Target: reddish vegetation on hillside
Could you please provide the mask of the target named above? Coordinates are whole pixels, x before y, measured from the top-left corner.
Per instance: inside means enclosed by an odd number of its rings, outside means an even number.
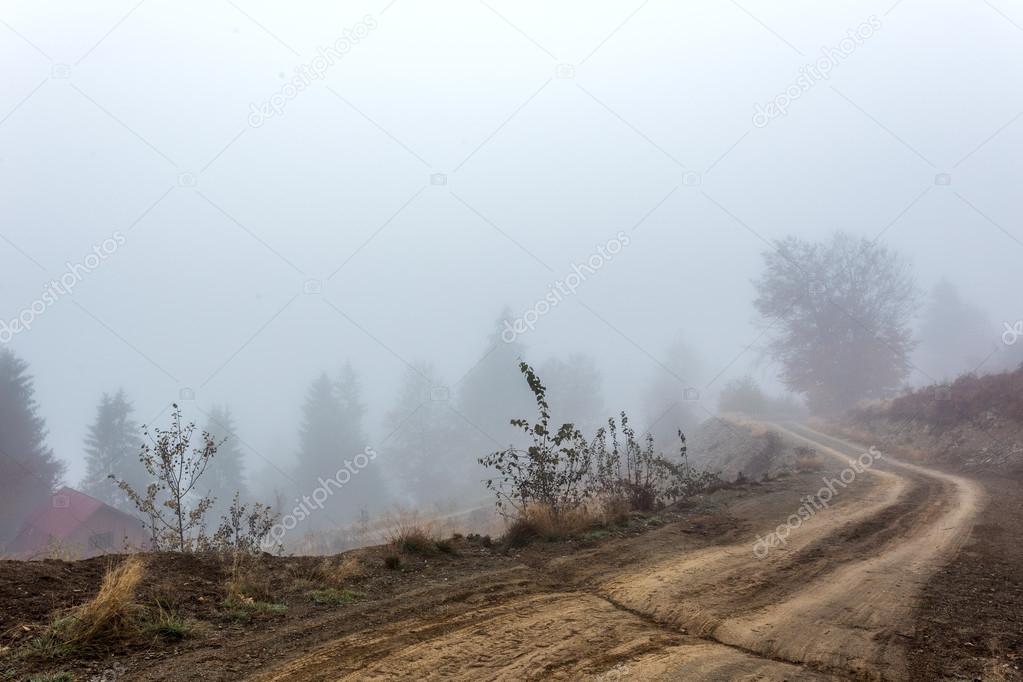
[[[940,427],[951,427],[987,414],[1023,422],[1023,366],[1015,371],[982,376],[963,375],[949,385],[930,386],[919,389],[884,404],[876,404],[861,408],[858,412],[865,417],[885,416],[890,419],[919,421]]]

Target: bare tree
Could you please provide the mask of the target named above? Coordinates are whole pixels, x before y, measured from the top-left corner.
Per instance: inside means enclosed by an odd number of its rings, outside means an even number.
[[[145,491],[136,491],[128,481],[116,479],[119,487],[149,520],[153,549],[185,552],[194,549],[204,533],[204,517],[215,499],[198,493],[198,483],[217,451],[218,444],[208,432],[202,432],[202,445],[193,448],[191,441],[196,427],[194,423],[183,424],[181,409],[174,403],[171,429],[154,428],[151,434],[143,425],[143,430],[147,440],[141,446],[140,461],[154,482],[149,484]]]
[[[896,252],[869,240],[837,232],[828,242],[817,243],[789,237],[779,243],[777,250],[764,253],[765,271],[755,283],[758,293],[754,305],[774,331],[767,351],[781,366],[781,378],[790,390],[807,395],[810,409],[818,413],[844,410],[862,399],[883,396],[899,388],[911,368],[909,357],[914,346],[910,326],[920,299],[908,265]]]

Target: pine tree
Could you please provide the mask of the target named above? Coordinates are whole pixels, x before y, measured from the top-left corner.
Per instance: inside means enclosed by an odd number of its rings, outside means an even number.
[[[351,456],[360,451],[366,446],[367,440],[364,429],[363,422],[367,407],[361,402],[361,384],[355,371],[350,362],[346,362],[334,387],[339,410],[340,447],[342,455]]]
[[[996,370],[998,359],[991,356],[998,349],[996,343],[998,327],[993,324],[983,309],[963,298],[956,287],[947,280],[943,279],[933,288],[929,304],[925,309],[919,331],[919,343],[913,360],[930,383],[942,380],[953,380],[960,375],[982,368],[986,371]]]
[[[470,368],[459,382],[457,400],[453,400],[450,412],[453,416],[454,434],[451,439],[449,456],[458,463],[458,470],[464,480],[468,479],[472,485],[462,496],[486,493],[481,482],[488,477],[488,472],[478,461],[480,457],[513,444],[525,445],[521,431],[510,424],[512,419],[527,418],[536,413],[533,398],[518,369],[526,354],[526,347],[515,338],[507,338],[509,329],[515,328],[511,309],[505,308],[496,321],[475,365]]]
[[[339,425],[340,404],[335,393],[333,384],[325,371],[313,383],[308,391],[302,411],[303,419],[301,427],[298,457],[298,480],[300,484],[310,481],[315,481],[318,476],[325,476],[336,469],[334,465],[339,455],[338,447],[341,437]]]
[[[513,316],[507,307],[496,322],[493,332],[488,337],[482,358],[468,373],[461,384],[457,409],[466,423],[466,437],[484,451],[492,450],[495,445],[500,447],[507,446],[512,439],[518,438],[518,432],[510,424],[510,420],[530,416],[535,410],[531,394],[521,378],[518,367],[525,355],[525,347],[515,339],[508,341],[503,337]]]
[[[385,433],[386,459],[402,482],[405,495],[412,504],[419,506],[455,494],[465,487],[467,466],[460,466],[452,446],[454,438],[452,419],[453,414],[449,408],[449,391],[437,376],[433,366],[427,363],[418,363],[403,373],[396,403],[384,419]]]
[[[215,499],[211,508],[210,519],[213,524],[217,523],[222,515],[227,514],[236,492],[243,502],[248,499],[248,493],[244,478],[244,458],[236,432],[236,427],[233,416],[227,406],[214,405],[209,412],[205,430],[213,437],[213,441],[218,444],[216,456],[211,460],[203,479],[203,484],[209,495]]]
[[[566,360],[554,358],[546,362],[540,369],[538,374],[547,388],[547,394],[553,418],[559,423],[573,423],[587,438],[592,437],[597,429],[603,425],[608,415],[605,411],[604,401],[601,388],[602,384],[602,376],[595,360],[585,354],[570,354]]]
[[[336,473],[336,468],[350,461],[367,447],[368,441],[363,421],[367,410],[361,396],[361,383],[351,364],[346,363],[334,387],[339,413],[337,462],[330,474]],[[345,521],[358,519],[365,510],[381,510],[382,502],[388,495],[379,464],[371,463],[358,471],[338,497],[337,506],[339,513]]]
[[[18,531],[28,514],[35,510],[58,485],[65,468],[45,443],[46,434],[44,421],[37,413],[32,380],[27,374],[27,364],[7,349],[0,351],[0,544],[8,542]]]
[[[133,408],[122,389],[112,395],[104,393],[98,406],[95,420],[89,428],[85,441],[86,473],[80,485],[84,492],[126,512],[135,513],[135,506],[110,475],[127,482],[136,490],[145,490],[150,478],[139,460],[142,442],[138,426],[131,418]]]
[[[299,499],[319,488],[330,488],[330,495],[323,505],[323,510],[310,515],[310,527],[320,529],[356,522],[362,510],[379,510],[386,499],[386,492],[379,466],[364,453],[368,442],[362,422],[366,409],[361,399],[360,383],[353,368],[347,363],[336,383],[324,372],[311,385],[304,403],[296,481],[300,489],[295,492]],[[343,485],[324,486],[323,482],[338,478],[342,468],[350,473],[341,474]]]

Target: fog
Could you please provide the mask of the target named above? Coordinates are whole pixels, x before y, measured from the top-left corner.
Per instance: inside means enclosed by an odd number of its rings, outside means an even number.
[[[600,370],[604,411],[630,410],[639,429],[655,422],[669,405],[650,405],[650,387],[667,380],[703,419],[716,411],[716,394],[727,380],[751,374],[772,392],[781,392],[777,368],[763,353],[765,326],[752,306],[765,251],[787,234],[817,241],[839,230],[880,241],[906,258],[923,293],[945,279],[980,315],[972,334],[981,364],[919,364],[907,380],[922,385],[964,370],[1001,368],[1005,325],[1020,319],[1023,243],[1020,219],[1023,3],[965,1],[797,2],[686,3],[376,2],[287,4],[246,0],[195,3],[129,2],[5,3],[0,11],[0,173],[1,318],[8,323],[41,300],[25,328],[2,338],[30,367],[50,447],[69,465],[64,480],[73,485],[84,475],[83,440],[101,394],[124,388],[140,423],[166,425],[172,401],[201,426],[215,405],[230,405],[251,484],[265,491],[295,462],[304,396],[322,370],[336,378],[348,361],[361,381],[366,440],[385,456],[388,418],[408,366],[430,363],[460,413],[459,390],[485,356],[502,310],[522,318],[582,264],[600,262],[517,338],[531,364],[586,354]],[[774,116],[765,107],[862,27],[854,46]],[[43,292],[68,271],[79,273],[72,292],[43,298]],[[474,424],[488,447],[509,441],[509,431]],[[319,51],[347,36],[346,52],[325,69]],[[681,342],[693,359],[679,368],[668,351]],[[314,70],[306,88],[284,88]]]

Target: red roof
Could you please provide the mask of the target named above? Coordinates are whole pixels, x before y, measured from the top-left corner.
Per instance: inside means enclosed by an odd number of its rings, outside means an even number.
[[[68,487],[62,487],[34,512],[24,524],[59,539],[65,538],[72,532],[84,523],[97,511],[106,504],[101,501]]]
[[[44,533],[55,539],[65,539],[83,524],[87,526],[90,518],[99,510],[105,508],[112,512],[142,525],[138,519],[84,493],[65,486],[54,493],[29,517],[23,525],[22,533],[30,529],[37,532]]]
[[[67,487],[63,487],[47,498],[25,522],[17,535],[4,550],[14,555],[35,556],[45,554],[54,542],[59,543],[67,542],[81,546],[83,537],[109,535],[116,530],[119,536],[123,533],[125,546],[142,547],[146,545],[145,525],[142,521],[82,492]],[[109,547],[97,545],[93,548],[91,538],[88,547],[83,548],[84,556],[101,554]],[[112,538],[107,538],[108,545]]]

